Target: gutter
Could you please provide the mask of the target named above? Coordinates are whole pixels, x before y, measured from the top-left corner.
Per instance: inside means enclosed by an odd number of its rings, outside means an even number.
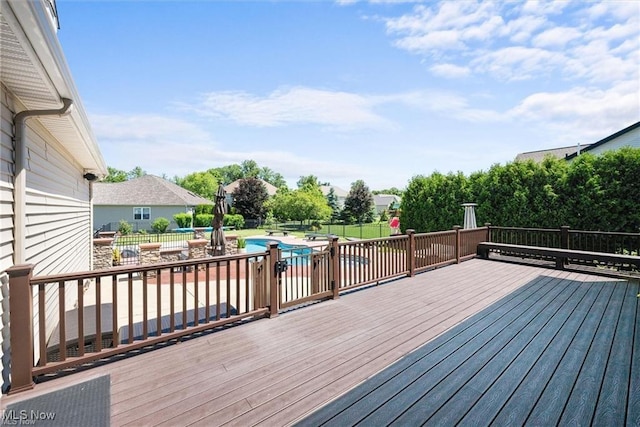
[[[14,116],[15,138],[15,172],[13,193],[14,199],[14,211],[13,215],[14,229],[14,265],[24,264],[26,261],[25,249],[26,237],[26,188],[27,153],[26,140],[26,120],[32,117],[45,116],[57,116],[61,117],[70,113],[73,108],[73,102],[71,99],[61,98],[63,105],[60,109],[36,110],[27,110],[19,112]]]

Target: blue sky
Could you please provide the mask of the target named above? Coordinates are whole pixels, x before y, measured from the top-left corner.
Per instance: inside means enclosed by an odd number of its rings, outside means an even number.
[[[520,152],[594,142],[640,120],[640,1],[487,2],[461,1],[428,2],[376,1],[93,1],[57,0],[61,29],[57,32],[107,165],[127,171],[138,165],[151,174],[173,177],[252,159],[282,174],[292,187],[300,176],[312,174],[347,190],[360,178],[372,189],[404,188],[413,176],[461,171],[467,174],[512,160]]]

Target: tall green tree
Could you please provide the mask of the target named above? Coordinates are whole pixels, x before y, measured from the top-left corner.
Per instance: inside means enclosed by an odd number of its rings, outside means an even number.
[[[313,175],[309,175],[307,176],[301,176],[297,182],[297,186],[300,190],[301,189],[305,187],[314,188],[320,188],[320,183],[317,177]]]
[[[341,214],[341,208],[340,208],[337,195],[336,195],[333,187],[331,187],[326,197],[327,203],[331,210],[330,220],[335,221],[339,219]]]
[[[243,160],[240,166],[243,174],[243,178],[258,178],[260,172],[260,168],[257,163],[253,160]]]
[[[140,166],[137,166],[127,173],[127,177],[129,180],[141,177],[147,174]]]
[[[177,180],[176,184],[194,193],[210,200],[214,200],[215,195],[218,187],[218,183],[215,177],[208,172],[195,172]]]
[[[321,221],[329,218],[331,214],[331,210],[321,192],[310,187],[306,187],[292,191],[279,191],[270,202],[270,207],[275,218],[282,221],[290,220],[303,222],[309,220],[317,220]]]
[[[372,194],[374,195],[383,194],[388,194],[395,195],[401,197],[402,197],[403,191],[399,189],[396,187],[392,187],[388,189],[378,190],[372,190]]]
[[[259,178],[273,185],[278,188],[286,187],[286,182],[281,174],[274,171],[267,167],[261,167],[253,160],[246,160],[238,164],[234,164],[216,168],[209,169],[208,172],[215,176],[220,183],[227,185],[239,179],[254,178]]]
[[[218,182],[219,182],[226,186],[239,179],[244,178],[243,172],[241,166],[237,164],[233,164],[217,168],[213,168],[206,171],[215,176],[219,176]]]
[[[273,185],[277,188],[281,188],[287,186],[286,182],[284,178],[281,174],[274,171],[267,167],[261,167],[259,173],[257,177]]]
[[[266,217],[267,209],[266,203],[269,197],[265,185],[258,178],[249,178],[245,179],[241,179],[238,186],[233,193],[233,206],[238,214],[240,214],[246,219],[257,219],[262,220]]]
[[[108,166],[108,175],[101,181],[104,182],[113,183],[126,181],[128,179],[126,171],[117,169],[110,166]]]
[[[346,197],[344,207],[342,211],[342,215],[345,220],[350,221],[354,220],[361,223],[365,223],[372,222],[374,216],[373,212],[374,208],[373,195],[363,180],[358,180],[351,184],[350,191]]]
[[[137,166],[128,172],[123,170],[118,169],[108,166],[108,175],[101,181],[110,183],[121,182],[141,177],[147,174],[141,167]]]

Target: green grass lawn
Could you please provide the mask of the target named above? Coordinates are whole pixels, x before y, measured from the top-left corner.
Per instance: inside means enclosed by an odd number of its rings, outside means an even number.
[[[319,230],[313,231],[313,233],[328,234],[333,234],[343,238],[349,237],[354,238],[370,239],[384,237],[388,237],[390,230],[386,223],[381,223],[357,225],[325,225]],[[118,237],[116,245],[120,246],[135,245],[143,243],[164,243],[179,242],[193,239],[193,233],[165,233],[161,234],[137,234],[122,236]],[[266,230],[275,228],[268,228],[252,229],[230,230],[225,231],[225,235],[229,236],[250,237],[248,236],[267,235]],[[294,236],[299,238],[303,238],[311,231],[287,229],[289,236]],[[211,232],[206,232],[203,237],[207,240],[211,238]]]
[[[329,225],[331,226],[324,225],[318,233],[328,233],[335,234],[342,237],[347,237],[367,239],[386,237],[390,236],[390,230],[386,222],[380,223],[357,225]]]

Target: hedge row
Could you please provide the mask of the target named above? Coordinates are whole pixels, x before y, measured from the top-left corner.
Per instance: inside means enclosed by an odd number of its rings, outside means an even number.
[[[476,217],[479,225],[487,222],[502,226],[553,228],[567,225],[575,229],[632,232],[640,232],[640,148],[624,148],[597,156],[585,153],[570,163],[560,159],[548,158],[539,164],[532,161],[508,163],[504,165],[495,165],[487,171],[477,172],[468,176],[460,173],[444,175],[436,172],[428,176],[416,176],[410,182],[402,198],[402,225],[404,229],[413,228],[420,232],[450,229],[453,225],[462,225],[464,213],[461,204],[467,202],[477,202]]]

